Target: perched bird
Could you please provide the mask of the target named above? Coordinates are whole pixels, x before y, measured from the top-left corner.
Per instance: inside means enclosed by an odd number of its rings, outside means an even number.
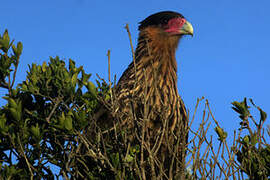
[[[188,119],[185,106],[178,93],[177,84],[177,63],[175,55],[179,42],[182,36],[187,35],[193,36],[193,27],[180,13],[169,11],[164,11],[149,16],[144,20],[140,22],[139,29],[139,34],[137,47],[135,53],[135,57],[123,74],[118,82],[114,92],[119,105],[118,109],[125,114],[121,118],[126,127],[137,132],[131,134],[139,139],[139,144],[144,144],[146,150],[144,156],[149,157],[156,157],[155,165],[147,165],[152,173],[148,178],[154,178],[153,172],[157,174],[165,174],[170,178],[180,175],[179,179],[183,179],[185,166],[185,156],[188,133]],[[159,142],[164,142],[158,147]],[[163,167],[163,173],[161,171],[160,167]],[[156,170],[153,171],[154,166]]]
[[[178,93],[177,84],[177,63],[175,55],[181,37],[185,35],[193,35],[193,27],[180,13],[169,11],[164,11],[152,15],[140,22],[138,42],[133,61],[124,72],[116,85],[112,90],[112,98],[109,104],[113,104],[112,108],[105,105],[95,114],[93,119],[97,120],[98,124],[109,124],[113,121],[114,125],[119,125],[127,130],[122,132],[126,132],[129,141],[120,142],[122,139],[114,139],[120,137],[109,131],[105,130],[109,138],[113,138],[109,142],[114,142],[115,151],[119,152],[120,146],[126,147],[126,142],[130,145],[140,145],[140,155],[138,155],[142,167],[146,167],[147,175],[146,179],[157,179],[156,176],[162,177],[166,174],[166,179],[171,179],[179,173],[181,177],[177,179],[182,179],[185,169],[185,155],[188,130],[188,119],[185,106]],[[89,128],[89,138],[93,137],[90,132],[94,128]],[[125,153],[130,151],[125,150]]]
[[[132,61],[121,77],[115,90],[116,97],[117,97],[120,104],[120,110],[127,113],[132,110],[138,116],[143,116],[149,119],[149,127],[154,128],[161,125],[161,114],[163,119],[167,119],[170,130],[173,131],[176,125],[179,120],[186,124],[187,118],[185,107],[178,93],[177,84],[177,64],[175,54],[180,38],[184,35],[193,35],[193,27],[180,13],[169,11],[164,11],[152,15],[140,22],[138,44],[135,53],[135,62]],[[143,113],[145,105],[149,106],[147,114]],[[135,102],[130,102],[135,99]]]

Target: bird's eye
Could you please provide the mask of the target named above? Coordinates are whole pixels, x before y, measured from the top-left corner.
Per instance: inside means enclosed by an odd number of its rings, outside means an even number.
[[[183,18],[181,18],[180,23],[182,25],[187,21]]]
[[[163,22],[163,24],[167,24],[168,23],[168,19],[164,19]]]

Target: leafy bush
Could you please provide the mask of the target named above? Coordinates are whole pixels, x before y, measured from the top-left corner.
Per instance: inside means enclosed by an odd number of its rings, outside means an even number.
[[[178,159],[172,157],[173,162],[169,173],[167,172],[164,164],[160,163],[159,155],[148,150],[147,142],[137,137],[135,141],[130,140],[128,129],[114,125],[109,130],[95,121],[95,115],[100,109],[105,108],[111,111],[114,117],[122,117],[115,112],[115,105],[112,100],[113,94],[111,83],[107,84],[103,79],[96,81],[97,87],[89,79],[92,75],[86,73],[82,66],[76,68],[75,61],[69,60],[68,68],[65,62],[58,57],[50,58],[50,62],[41,65],[33,64],[29,67],[26,80],[14,87],[16,74],[23,47],[21,41],[16,44],[11,40],[6,30],[0,38],[0,87],[7,90],[8,94],[4,98],[7,104],[0,108],[0,176],[4,179],[50,179],[55,178],[76,179],[80,178],[97,179],[145,179],[149,177],[160,179],[176,179],[184,175],[186,179],[243,179],[247,177],[251,179],[268,179],[270,174],[270,149],[263,126],[268,115],[250,99],[250,104],[260,112],[260,120],[256,121],[251,114],[246,99],[242,102],[232,102],[233,108],[238,114],[241,120],[240,128],[235,130],[233,144],[230,148],[227,141],[228,135],[214,118],[207,100],[199,99],[195,108],[195,112],[189,123],[189,138],[188,147],[182,147],[178,144],[169,147],[174,148],[167,156],[176,157],[178,147],[186,150],[186,171],[178,170],[182,166],[177,163]],[[208,137],[208,132],[211,122],[215,122],[215,129],[218,139],[219,146],[215,149],[212,136]],[[191,126],[194,121],[198,108],[202,109],[201,124],[197,130],[192,130]],[[138,137],[142,135],[137,132],[132,132],[131,136]],[[58,167],[59,170],[52,170],[52,167]],[[204,108],[199,108],[201,104],[205,104]],[[270,136],[270,128],[266,131]]]

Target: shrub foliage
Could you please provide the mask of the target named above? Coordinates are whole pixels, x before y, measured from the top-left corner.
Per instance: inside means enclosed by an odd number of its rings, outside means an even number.
[[[21,42],[15,43],[11,41],[7,29],[0,37],[0,87],[8,93],[3,97],[4,105],[0,109],[0,176],[4,179],[50,179],[54,178],[77,179],[81,178],[94,179],[146,179],[150,173],[152,178],[159,179],[178,179],[182,177],[189,179],[246,179],[268,179],[270,174],[270,147],[268,143],[270,132],[264,125],[267,116],[265,112],[252,101],[247,102],[246,98],[241,102],[232,102],[233,109],[240,116],[240,124],[233,134],[227,134],[212,114],[208,101],[203,98],[198,99],[194,115],[190,116],[189,129],[189,139],[187,147],[181,147],[186,149],[186,171],[180,171],[177,165],[172,166],[169,173],[165,172],[164,165],[160,163],[156,153],[151,153],[141,138],[137,138],[136,144],[131,142],[126,129],[113,126],[108,130],[98,125],[93,116],[100,108],[105,106],[109,109],[114,109],[111,83],[106,83],[102,78],[96,81],[97,86],[89,80],[92,74],[87,74],[82,66],[77,67],[74,61],[70,59],[68,65],[58,57],[50,58],[48,63],[44,62],[42,65],[32,64],[29,68],[26,79],[15,87],[15,79],[23,47]],[[251,115],[249,105],[258,110],[259,114],[258,120]],[[192,129],[194,120],[202,122],[196,130]],[[211,128],[215,130],[216,134],[213,138],[209,134]],[[229,145],[227,138],[229,136],[234,141]],[[131,134],[135,137],[139,137],[143,134]],[[197,111],[203,111],[199,117]],[[147,150],[148,154],[142,158]],[[177,171],[183,173],[178,176]],[[175,151],[170,155],[174,155]]]

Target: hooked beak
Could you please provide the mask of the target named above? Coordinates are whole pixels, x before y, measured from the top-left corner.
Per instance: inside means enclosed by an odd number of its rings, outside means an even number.
[[[187,20],[183,25],[179,31],[180,34],[185,35],[191,35],[193,38],[193,28],[191,24],[191,22],[190,24]]]

